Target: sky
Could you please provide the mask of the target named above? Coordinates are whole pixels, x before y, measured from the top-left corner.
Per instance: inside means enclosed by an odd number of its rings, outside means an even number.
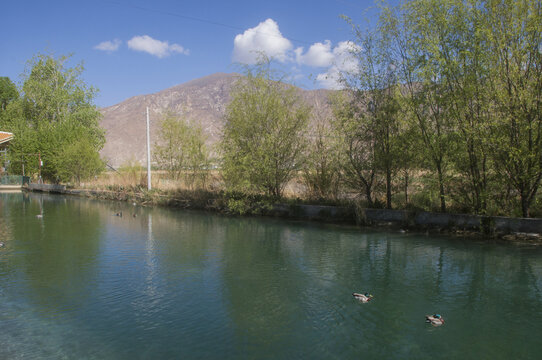
[[[253,0],[207,1],[157,0],[153,1],[103,0],[72,1],[58,0],[4,0],[0,18],[0,76],[7,76],[18,85],[28,60],[38,53],[51,54],[56,56],[72,54],[68,65],[84,64],[83,81],[99,90],[94,103],[101,107],[111,106],[133,96],[154,93],[185,82],[218,72],[241,72],[240,64],[254,64],[258,52],[265,52],[290,78],[291,82],[305,89],[338,88],[336,80],[339,71],[351,69],[355,65],[349,51],[354,46],[351,27],[340,15],[349,16],[355,24],[364,25],[374,17],[373,0],[285,0],[263,1]]]

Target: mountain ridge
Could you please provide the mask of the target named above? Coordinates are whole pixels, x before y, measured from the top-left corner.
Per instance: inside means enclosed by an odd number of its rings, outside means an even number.
[[[151,152],[156,141],[160,121],[165,112],[169,111],[184,117],[190,122],[199,124],[207,136],[209,145],[216,144],[220,138],[225,121],[224,116],[227,105],[230,99],[232,84],[243,75],[236,73],[216,73],[173,86],[155,93],[133,96],[117,104],[100,109],[102,114],[101,125],[105,129],[106,142],[101,154],[111,166],[117,167],[132,161],[138,161],[144,165],[146,159],[146,107],[149,106],[151,139]],[[329,114],[328,95],[331,91],[322,89],[310,90],[296,88],[302,98],[313,110],[313,114]]]

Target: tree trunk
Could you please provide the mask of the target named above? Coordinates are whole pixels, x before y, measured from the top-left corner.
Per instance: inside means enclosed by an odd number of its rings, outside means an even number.
[[[440,160],[437,164],[437,168],[439,185],[440,202],[441,208],[441,212],[446,212],[445,194],[444,190],[443,175],[442,170],[441,163]]]
[[[372,200],[372,192],[371,185],[366,184],[365,187],[366,193],[366,197],[368,204],[369,209],[374,207],[374,204]]]
[[[405,169],[405,178],[404,183],[405,201],[405,206],[409,205],[408,204],[408,191],[409,177],[408,170]]]
[[[528,218],[529,216],[529,210],[530,204],[529,197],[526,193],[525,195],[523,192],[520,194],[521,202],[522,215],[524,218]]]
[[[391,182],[391,169],[387,168],[389,169],[386,169],[386,205],[387,209],[392,209],[392,201]]]

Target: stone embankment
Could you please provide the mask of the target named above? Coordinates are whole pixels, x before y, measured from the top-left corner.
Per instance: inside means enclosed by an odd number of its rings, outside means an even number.
[[[404,229],[445,232],[469,235],[481,235],[509,240],[542,244],[542,218],[516,218],[460,214],[436,213],[421,211],[394,210],[331,206],[292,204],[275,204],[270,206],[258,207],[258,211],[249,211],[248,214],[254,214],[300,220],[307,220],[333,223],[354,224],[373,227],[383,226]],[[26,189],[30,191],[38,191],[114,200],[131,201],[146,205],[161,205],[206,210],[227,213],[224,199],[208,199],[202,202],[160,194],[151,194],[120,191],[73,189],[68,189],[63,185],[30,184]]]

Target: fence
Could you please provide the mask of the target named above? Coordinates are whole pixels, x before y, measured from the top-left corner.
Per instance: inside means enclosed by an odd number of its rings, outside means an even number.
[[[26,176],[16,175],[2,175],[4,176],[0,176],[0,185],[22,185],[26,184],[28,185],[30,181],[30,178]]]

